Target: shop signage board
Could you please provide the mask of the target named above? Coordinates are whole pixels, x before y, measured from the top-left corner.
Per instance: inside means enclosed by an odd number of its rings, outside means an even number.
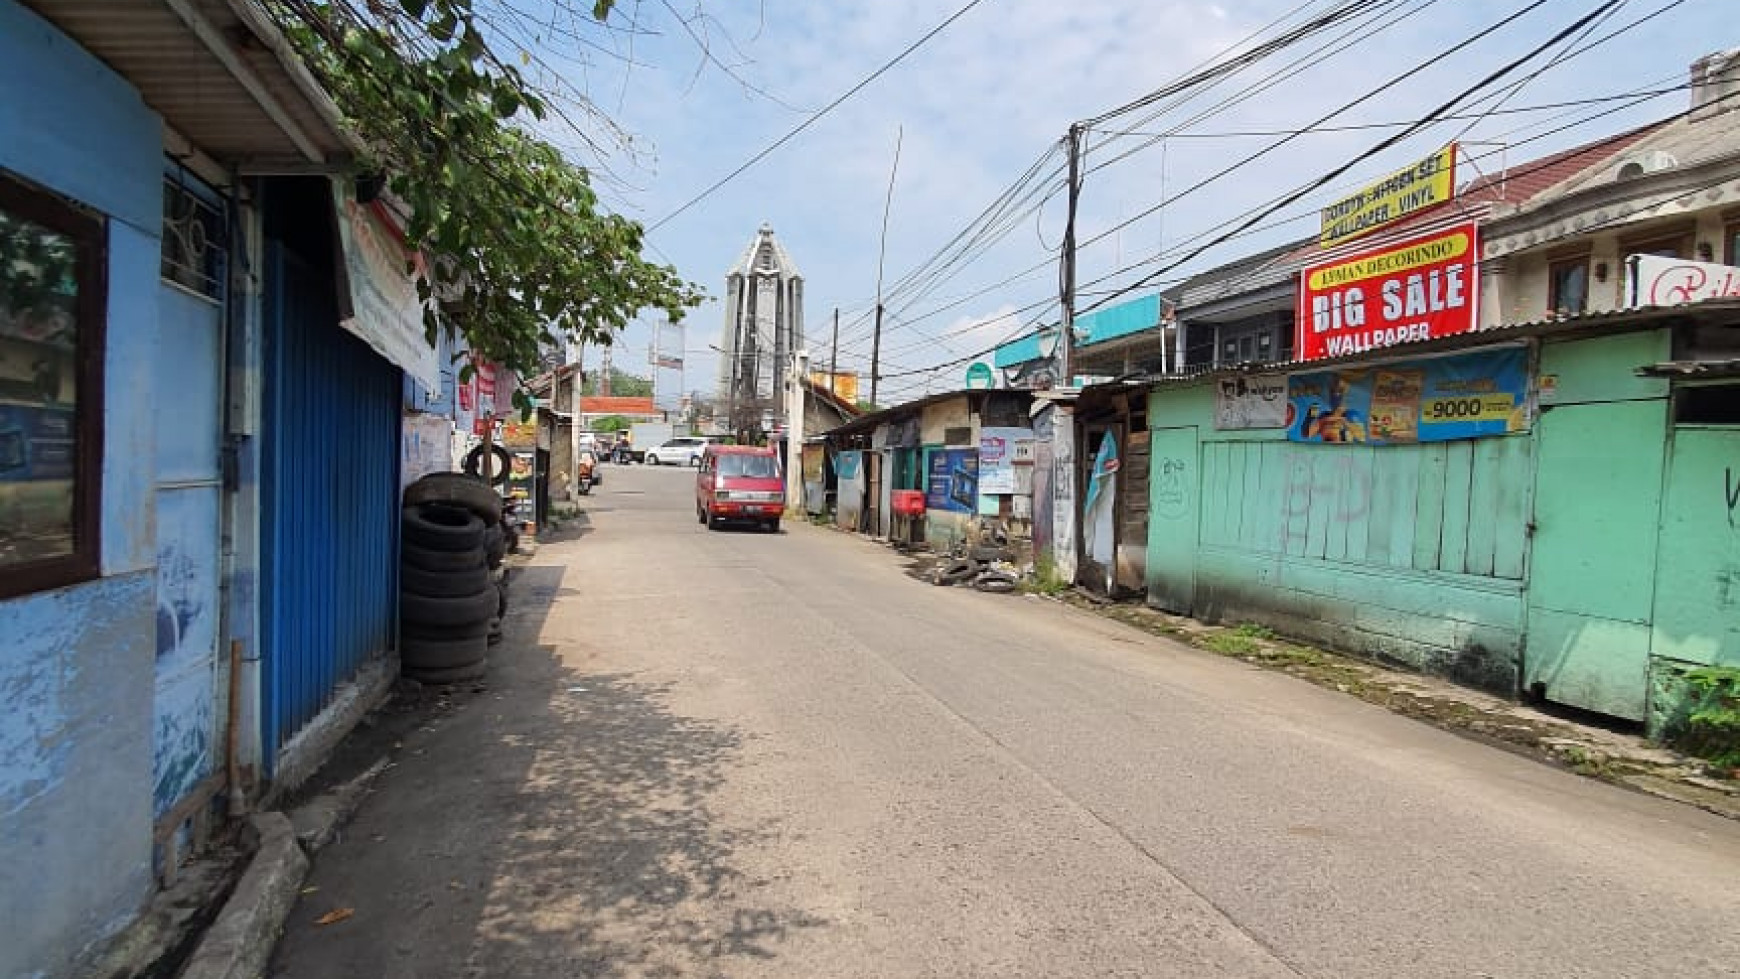
[[[1018,446],[1024,442],[1031,446],[1032,429],[1008,427],[986,427],[981,430],[978,453],[978,489],[981,494],[990,495],[1013,494],[1018,492],[1016,470]]]
[[[1354,240],[1404,218],[1448,202],[1454,197],[1457,146],[1453,143],[1433,154],[1322,208],[1319,244],[1327,247]]]
[[[978,491],[978,452],[972,448],[936,449],[929,453],[926,488],[926,505],[928,510],[962,513],[971,513],[976,510]]]
[[[1215,429],[1222,430],[1273,429],[1285,427],[1287,422],[1287,378],[1283,375],[1244,375],[1222,378],[1216,384]]]
[[[1478,312],[1478,231],[1475,222],[1467,222],[1306,268],[1301,275],[1295,350],[1299,360],[1313,360],[1363,353],[1399,344],[1427,340],[1474,330]]]
[[[1381,365],[1295,374],[1288,378],[1287,438],[1296,442],[1406,444],[1485,437],[1526,431],[1530,420],[1526,350],[1521,346]]]
[[[1714,263],[1690,261],[1661,256],[1638,254],[1628,258],[1628,294],[1630,307],[1673,306],[1715,299],[1740,298],[1740,267]]]

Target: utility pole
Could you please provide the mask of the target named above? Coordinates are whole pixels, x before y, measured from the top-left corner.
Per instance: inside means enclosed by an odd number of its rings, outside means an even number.
[[[1081,124],[1071,124],[1067,137],[1068,173],[1067,216],[1062,246],[1060,284],[1061,326],[1058,349],[1060,380],[1063,387],[1070,388],[1073,375],[1073,362],[1076,262],[1076,225],[1080,188]]]
[[[833,329],[830,360],[829,375],[830,391],[837,394],[837,361],[839,330],[839,308],[835,307],[833,311]]]
[[[876,291],[876,299],[871,370],[870,401],[873,407],[877,403],[880,371],[880,347],[884,309],[882,292],[887,229],[903,136],[903,126],[897,128],[897,139],[886,198],[880,238]]]
[[[874,318],[873,345],[871,367],[870,402],[874,409],[878,399],[880,343],[881,339],[884,308],[879,299],[875,307]],[[880,278],[877,291],[880,295]]]

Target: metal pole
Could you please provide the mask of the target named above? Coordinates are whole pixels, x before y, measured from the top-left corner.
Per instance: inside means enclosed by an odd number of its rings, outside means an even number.
[[[1060,381],[1065,388],[1072,386],[1075,307],[1076,227],[1078,204],[1081,183],[1080,164],[1081,127],[1079,123],[1071,126],[1067,134],[1068,170],[1067,218],[1062,246],[1060,283],[1061,333],[1058,346]]]
[[[839,308],[835,307],[833,313],[833,329],[830,360],[829,377],[830,392],[838,394],[837,385],[837,361],[839,330]]]
[[[875,319],[871,368],[871,405],[875,404],[878,396],[880,361],[880,346],[884,309],[882,297],[886,236],[893,193],[903,139],[903,125],[897,128],[897,139],[886,198],[880,238],[876,291]]]

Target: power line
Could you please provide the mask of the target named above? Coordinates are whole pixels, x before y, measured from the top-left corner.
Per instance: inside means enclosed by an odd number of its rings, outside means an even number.
[[[829,103],[809,116],[795,127],[679,207],[647,228],[649,233],[663,226],[715,192],[784,145],[898,64],[971,10],[981,4],[985,0],[970,0],[946,19],[927,32],[888,61]]]
[[[1450,110],[1474,93],[1492,84],[1618,5],[1624,4],[1625,0],[1607,0],[1593,11],[1581,17],[1546,41],[1494,71],[1426,114],[1420,120],[1403,131],[1386,138],[1346,163],[1302,187],[1240,224],[1232,233],[1248,228],[1270,214],[1331,182],[1361,162],[1386,150],[1437,120],[1438,116]],[[1179,259],[1093,305],[1090,309],[1099,308],[1116,297],[1146,286],[1162,275],[1230,237],[1229,233],[1195,249]]]

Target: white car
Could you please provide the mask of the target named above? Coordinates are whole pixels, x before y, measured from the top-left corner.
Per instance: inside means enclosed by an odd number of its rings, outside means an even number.
[[[673,438],[658,446],[650,448],[644,453],[644,461],[650,465],[681,465],[698,466],[705,447],[715,440],[705,437],[691,436]]]

